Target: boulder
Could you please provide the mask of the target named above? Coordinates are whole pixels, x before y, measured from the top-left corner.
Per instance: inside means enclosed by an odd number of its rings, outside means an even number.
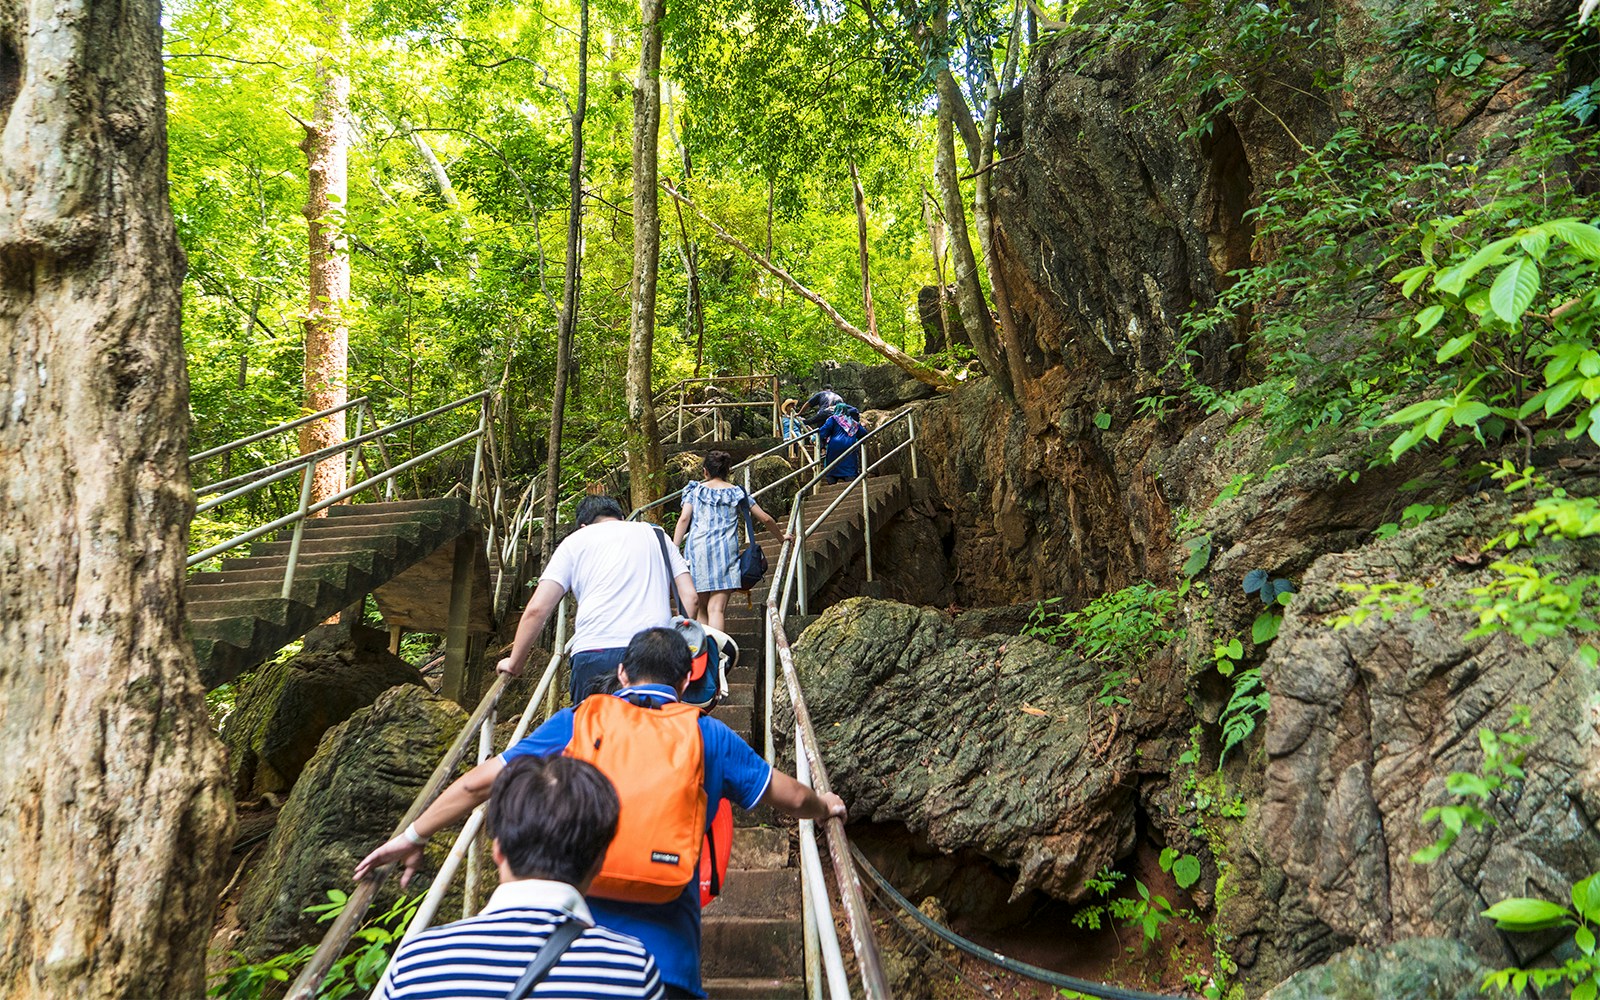
[[[223,733],[236,797],[249,800],[267,793],[281,794],[290,790],[326,732],[358,710],[373,703],[383,692],[397,685],[423,685],[423,678],[414,666],[388,652],[380,643],[350,641],[333,648],[313,648],[287,660],[262,667],[246,684]]]
[[[1600,837],[1592,818],[1600,815],[1600,674],[1580,662],[1571,638],[1545,639],[1533,647],[1506,635],[1465,639],[1478,620],[1465,606],[1496,573],[1478,552],[1510,519],[1517,496],[1478,494],[1436,519],[1349,552],[1328,554],[1312,564],[1261,669],[1271,701],[1265,724],[1266,779],[1259,834],[1268,856],[1300,888],[1315,918],[1354,943],[1373,946],[1413,937],[1447,937],[1462,941],[1495,965],[1524,964],[1552,943],[1545,935],[1504,935],[1478,915],[1488,904],[1513,895],[1565,900],[1570,884],[1600,868]],[[1458,801],[1445,788],[1451,772],[1480,773],[1484,756],[1475,733],[1506,729],[1514,704],[1532,707],[1526,781],[1512,781],[1484,806],[1495,821],[1480,832],[1467,828],[1437,862],[1423,866],[1409,859],[1438,836],[1441,827],[1421,821],[1426,810]],[[1360,600],[1340,585],[1391,581],[1421,584],[1429,607],[1334,629],[1330,621]],[[1544,573],[1595,573],[1600,559],[1593,546],[1544,544]]]
[[[956,303],[957,293],[955,286],[948,286],[943,294],[944,315],[941,323],[941,294],[938,286],[922,286],[917,293],[917,311],[919,323],[924,333],[924,350],[926,354],[938,354],[957,344],[970,348],[969,339],[961,323]]]
[[[1323,1000],[1336,997],[1342,1000],[1475,1000],[1481,996],[1479,985],[1488,970],[1468,946],[1458,941],[1429,938],[1414,938],[1379,947],[1353,947],[1340,953],[1325,963],[1299,972],[1263,995],[1262,1000]]]
[[[1129,851],[1134,838],[1133,743],[1095,702],[1102,678],[1100,671],[1036,640],[995,636],[979,640],[961,639],[947,614],[858,597],[829,608],[804,633],[795,647],[795,661],[831,780],[857,819],[902,824],[945,853],[968,848],[1015,872],[1012,899],[1036,888],[1072,902],[1086,897],[1085,878]]]
[[[359,710],[326,736],[282,809],[263,856],[247,877],[239,902],[238,920],[245,929],[241,951],[256,958],[286,951],[316,940],[321,931],[314,916],[302,912],[306,906],[326,901],[327,889],[350,890],[355,865],[370,849],[386,840],[467,720],[460,707],[421,688],[405,684],[385,691],[372,706]],[[375,906],[386,908],[399,894],[398,882],[386,880]],[[449,847],[440,845],[434,849],[442,855]]]
[[[871,409],[894,410],[914,401],[932,398],[938,394],[934,387],[917,380],[896,365],[890,364],[868,365],[853,361],[833,362],[820,363],[813,374],[812,392],[824,385],[832,385],[835,391],[849,403],[864,411]]]

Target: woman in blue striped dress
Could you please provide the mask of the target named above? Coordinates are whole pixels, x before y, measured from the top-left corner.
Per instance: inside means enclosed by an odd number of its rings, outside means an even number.
[[[674,543],[682,546],[686,533],[689,538],[683,552],[690,566],[694,586],[701,598],[697,618],[718,631],[725,631],[725,611],[729,594],[741,588],[739,526],[742,519],[739,505],[749,497],[743,488],[725,481],[731,465],[730,453],[718,450],[707,453],[703,465],[705,480],[686,486],[682,496],[682,509],[674,533]],[[788,540],[787,533],[751,498],[750,511],[780,542]]]

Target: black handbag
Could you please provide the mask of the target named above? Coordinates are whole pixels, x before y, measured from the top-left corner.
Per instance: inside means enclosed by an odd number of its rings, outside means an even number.
[[[749,544],[740,554],[740,585],[742,590],[749,591],[759,584],[768,571],[768,561],[762,548],[756,539],[751,509],[753,500],[746,491],[744,499],[738,505],[743,517]]]

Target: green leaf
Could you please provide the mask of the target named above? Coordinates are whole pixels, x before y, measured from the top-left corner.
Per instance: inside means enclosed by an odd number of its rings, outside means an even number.
[[[1160,854],[1158,859],[1158,863],[1161,869],[1168,872],[1172,871],[1172,866],[1179,856],[1180,852],[1175,848],[1168,846],[1163,849]]]
[[[1540,274],[1537,262],[1527,257],[1519,257],[1500,272],[1490,289],[1490,303],[1496,315],[1509,324],[1517,324],[1534,300],[1540,288]]]
[[[1482,912],[1482,916],[1494,920],[1500,929],[1516,931],[1530,931],[1546,929],[1563,925],[1571,918],[1571,911],[1559,905],[1545,900],[1522,897],[1515,897],[1500,901]]]
[[[1201,873],[1201,864],[1198,858],[1192,854],[1185,854],[1176,861],[1171,870],[1176,883],[1180,889],[1187,889],[1199,880]]]
[[[1398,273],[1393,280],[1402,285],[1402,293],[1407,299],[1428,279],[1435,270],[1433,266],[1424,263]]]
[[[1600,989],[1600,983],[1596,982],[1595,978],[1591,978],[1575,986],[1570,996],[1572,1000],[1596,1000],[1597,993]]]
[[[1592,921],[1600,920],[1600,872],[1577,882],[1572,886],[1570,894],[1574,908],[1584,919]]]
[[[1581,662],[1587,667],[1594,668],[1600,664],[1600,650],[1594,646],[1586,645],[1579,648],[1578,655]],[[1597,915],[1597,920],[1600,920],[1600,915]]]
[[[1477,400],[1464,400],[1451,409],[1451,420],[1456,426],[1465,427],[1475,427],[1481,420],[1490,415],[1491,411],[1487,405]]]
[[[1436,303],[1418,312],[1414,319],[1418,326],[1414,336],[1420,337],[1426,334],[1436,326],[1444,316],[1445,306]]]
[[[1281,623],[1281,616],[1266,610],[1256,617],[1252,625],[1251,634],[1252,640],[1255,644],[1259,645],[1272,641],[1278,634]]]
[[[1519,242],[1520,237],[1513,235],[1496,240],[1482,248],[1455,269],[1459,271],[1462,282],[1469,280],[1487,267],[1503,259],[1507,250]]]
[[[1574,941],[1581,952],[1586,955],[1593,955],[1596,947],[1596,939],[1592,930],[1585,926],[1579,926],[1574,933]]]
[[[1471,346],[1477,340],[1477,331],[1473,330],[1452,338],[1439,348],[1436,354],[1436,362],[1442,363],[1456,356]]]
[[[1561,219],[1545,225],[1553,234],[1564,241],[1581,256],[1592,261],[1600,261],[1600,229],[1574,219]]]
[[[389,955],[382,947],[372,946],[365,951],[356,965],[354,975],[361,988],[365,990],[371,989],[377,982],[389,960]]]
[[[1576,399],[1583,387],[1584,382],[1583,378],[1572,378],[1561,382],[1549,388],[1543,404],[1543,410],[1547,417],[1552,416],[1558,411],[1564,408]]]
[[[1431,399],[1412,404],[1389,416],[1382,422],[1386,425],[1402,423],[1412,423],[1440,409],[1452,405],[1449,400]]]
[[[1102,430],[1106,430],[1110,428],[1112,421],[1110,413],[1101,412],[1096,414],[1093,421],[1096,427]]]
[[[1227,655],[1236,660],[1242,658],[1244,652],[1242,642],[1236,637],[1230,639],[1225,648]]]

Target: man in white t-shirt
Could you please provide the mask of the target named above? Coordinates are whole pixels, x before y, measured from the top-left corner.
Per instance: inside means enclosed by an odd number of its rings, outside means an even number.
[[[698,603],[689,568],[675,545],[663,544],[664,534],[653,524],[629,521],[618,503],[612,497],[592,495],[581,500],[576,512],[577,529],[555,549],[521,618],[510,655],[499,662],[499,672],[519,675],[546,620],[569,590],[579,605],[569,648],[572,671],[572,702],[577,703],[614,675],[631,638],[646,628],[672,625],[669,587],[675,585],[686,616],[693,618]]]

